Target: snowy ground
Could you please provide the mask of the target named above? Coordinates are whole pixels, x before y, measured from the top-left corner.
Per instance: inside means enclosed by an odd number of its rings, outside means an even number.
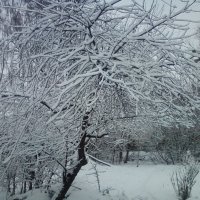
[[[141,165],[137,167],[133,164],[114,166],[109,167],[105,166],[97,165],[97,169],[99,173],[101,192],[98,191],[98,186],[95,175],[93,174],[95,170],[92,168],[92,164],[90,163],[82,169],[81,172],[77,177],[75,181],[74,186],[70,191],[70,196],[66,199],[71,200],[176,200],[177,198],[172,186],[170,179],[171,175],[179,166],[156,165],[152,164]],[[48,200],[47,194],[38,190],[36,192],[32,192],[27,196],[29,196],[28,200]],[[200,200],[200,175],[198,175],[196,183],[192,191],[192,195],[191,200]],[[6,200],[5,194],[2,191],[0,194],[0,200]]]
[[[97,169],[104,172],[100,173],[100,183],[102,191],[108,188],[111,188],[110,195],[116,197],[114,198],[118,200],[117,196],[123,196],[124,193],[130,200],[138,200],[142,199],[147,200],[173,200],[177,199],[176,195],[172,186],[170,178],[172,174],[179,166],[155,165],[140,165],[138,168],[134,165],[127,165],[115,166],[107,167],[98,165]],[[75,185],[83,189],[78,191],[79,190],[74,189],[69,198],[69,200],[76,200],[80,199],[85,200],[94,200],[99,199],[94,196],[98,193],[98,186],[94,175],[87,175],[91,174],[90,167],[86,166],[79,175],[76,180]],[[198,175],[196,183],[192,191],[192,199],[196,200],[200,200],[200,175]]]

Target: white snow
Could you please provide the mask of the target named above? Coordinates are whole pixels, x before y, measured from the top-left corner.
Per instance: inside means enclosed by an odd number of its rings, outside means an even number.
[[[98,191],[98,185],[94,173],[94,169],[92,166],[93,162],[90,160],[89,164],[84,167],[78,175],[69,193],[71,195],[66,199],[71,200],[178,200],[171,183],[171,177],[172,173],[176,171],[180,166],[168,165],[143,164],[138,167],[134,163],[123,165],[115,165],[107,166],[97,165],[97,169],[99,173],[101,192]],[[27,200],[49,200],[48,194],[41,190],[35,190],[23,195],[28,196]],[[192,197],[188,200],[200,200],[200,175],[198,175],[196,179],[196,183],[192,191]],[[6,200],[5,193],[0,191],[0,200]]]
[[[102,191],[110,188],[109,192],[112,197],[117,200],[122,198],[123,194],[127,196],[129,200],[135,199],[152,200],[177,200],[177,198],[171,183],[171,176],[174,171],[181,166],[167,165],[156,165],[152,164],[146,165],[141,165],[138,167],[132,164],[127,165],[113,166],[110,167],[98,165],[97,169],[99,169],[100,183]],[[99,194],[98,190],[98,186],[94,175],[90,175],[92,170],[93,170],[90,163],[89,165],[85,166],[81,172],[78,176],[74,184],[76,186],[82,188],[82,190],[78,190],[73,188],[70,195],[69,200],[101,200],[108,199],[104,196]],[[192,196],[189,200],[200,200],[200,175],[197,176],[197,181],[192,191]]]
[[[6,192],[4,190],[0,189],[0,200],[6,200]]]

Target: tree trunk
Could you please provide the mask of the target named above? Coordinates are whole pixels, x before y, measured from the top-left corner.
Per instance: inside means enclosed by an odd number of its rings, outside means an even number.
[[[71,186],[74,180],[81,168],[83,166],[87,164],[87,160],[85,154],[85,143],[87,135],[87,134],[86,130],[89,125],[88,121],[89,117],[89,115],[91,111],[87,111],[83,118],[82,125],[82,131],[83,133],[81,139],[79,143],[78,150],[78,156],[77,163],[72,169],[68,171],[64,170],[63,175],[63,184],[62,188],[59,193],[55,200],[62,200],[64,199],[66,194]]]
[[[119,156],[119,163],[120,165],[123,159],[123,153],[120,149]]]
[[[29,190],[32,190],[33,188],[33,182],[35,178],[35,171],[30,171],[29,174]]]
[[[115,149],[113,150],[112,159],[112,164],[114,164],[115,160]]]
[[[138,148],[137,157],[137,167],[139,167],[140,152]]]
[[[11,193],[9,192],[11,192],[11,186],[10,188],[11,181],[11,179],[8,173],[7,178],[7,192]]]
[[[126,155],[124,161],[124,163],[127,163],[129,159],[129,150],[126,150]]]
[[[26,193],[26,181],[24,181],[23,193]]]
[[[81,163],[80,161],[73,169],[72,172],[69,172],[67,173],[65,182],[63,184],[62,188],[59,193],[55,200],[62,200],[64,199],[66,194],[71,186],[74,180],[81,168],[83,166],[87,164],[87,160],[84,161],[83,159]]]
[[[15,195],[16,187],[16,174],[14,174],[12,178],[12,184],[13,186],[12,191],[12,195]]]
[[[71,170],[67,172],[63,172],[63,184],[62,188],[59,193],[55,200],[62,200],[64,199],[66,194],[71,186],[74,180],[81,168],[83,166],[87,164],[87,160],[85,154],[85,143],[86,133],[84,133],[80,142],[78,150],[78,158],[77,163],[72,170]]]

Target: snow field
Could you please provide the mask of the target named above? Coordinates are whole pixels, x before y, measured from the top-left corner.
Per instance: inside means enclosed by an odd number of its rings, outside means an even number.
[[[111,165],[111,167],[99,165],[97,165],[97,169],[100,181],[101,192],[98,191],[98,185],[93,166],[94,163],[90,161],[89,164],[83,167],[81,171],[76,178],[74,183],[69,192],[69,196],[66,200],[178,200],[170,180],[172,174],[181,166],[167,165],[163,165],[145,164],[138,167],[134,164],[118,165]],[[48,194],[40,189],[36,189],[38,190],[30,191],[26,194],[21,195],[20,197],[24,196],[29,197],[25,200],[49,200]],[[188,200],[200,200],[200,173],[196,178],[196,183],[193,188],[191,198]],[[0,191],[0,200],[7,200],[5,191]],[[53,189],[60,188],[57,184]]]
[[[100,180],[100,184],[103,191],[108,189],[111,196],[118,198],[117,196],[124,196],[121,194],[125,194],[130,200],[138,200],[142,199],[147,200],[175,200],[179,198],[177,198],[170,180],[173,172],[177,170],[180,166],[167,165],[141,165],[137,168],[136,165],[129,164],[131,165],[124,165],[107,167],[98,165],[97,169],[99,172]],[[70,194],[69,200],[97,200],[98,187],[95,175],[91,175],[93,169],[91,169],[91,163],[83,168],[81,172],[77,177],[74,184],[78,187],[82,188],[82,190],[72,189]],[[191,200],[200,200],[200,175],[198,175],[196,179],[196,183],[192,191],[192,195]],[[102,197],[101,197],[101,199],[107,199]]]

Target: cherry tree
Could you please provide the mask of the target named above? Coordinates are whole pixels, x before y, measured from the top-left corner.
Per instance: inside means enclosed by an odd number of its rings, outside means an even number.
[[[13,165],[16,158],[24,157],[31,160],[33,171],[29,170],[28,174],[34,174],[31,179],[31,184],[36,178],[36,173],[39,169],[39,164],[47,166],[54,161],[63,170],[62,177],[62,186],[60,192],[55,196],[55,200],[62,200],[67,192],[79,171],[87,162],[85,148],[93,138],[102,138],[105,134],[105,123],[114,118],[127,116],[125,110],[108,113],[106,109],[113,104],[107,104],[113,94],[117,95],[120,89],[123,93],[120,106],[129,104],[140,105],[140,111],[145,108],[150,117],[158,117],[167,125],[175,119],[180,123],[191,125],[189,118],[193,113],[193,109],[199,109],[200,98],[192,93],[190,89],[192,80],[199,79],[199,70],[196,63],[189,59],[189,55],[183,46],[184,40],[189,37],[187,24],[180,24],[182,14],[192,12],[191,6],[198,4],[196,0],[182,2],[182,7],[178,8],[171,3],[164,5],[168,7],[165,13],[159,10],[158,4],[154,2],[148,7],[145,2],[141,3],[134,0],[129,4],[124,5],[120,4],[121,0],[106,1],[90,0],[50,0],[35,0],[14,8],[29,18],[20,29],[16,29],[13,33],[1,41],[1,77],[0,81],[1,86],[0,95],[2,140],[0,144],[2,157],[2,162],[5,167],[4,173]],[[141,113],[136,110],[132,117]]]

